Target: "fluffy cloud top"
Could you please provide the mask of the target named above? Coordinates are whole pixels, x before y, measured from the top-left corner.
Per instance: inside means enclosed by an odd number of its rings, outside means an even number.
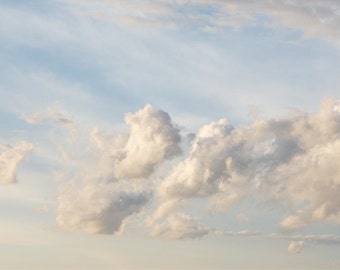
[[[268,200],[277,200],[290,206],[290,210],[293,214],[282,221],[281,226],[285,229],[292,230],[301,228],[312,222],[329,220],[340,224],[339,194],[340,190],[340,173],[338,164],[340,149],[340,118],[339,101],[330,98],[323,101],[318,112],[314,114],[309,114],[298,112],[288,117],[279,119],[257,121],[248,126],[233,127],[224,119],[205,126],[200,129],[192,142],[191,150],[187,158],[175,166],[159,187],[160,197],[164,200],[206,197],[211,199],[210,204],[212,208],[226,209],[232,204],[242,199],[245,195],[256,194],[264,197]]]
[[[15,145],[15,146],[0,144],[0,184],[9,184],[17,182],[16,171],[18,165],[27,155],[33,149],[33,145],[24,141],[22,141]]]
[[[158,111],[148,105],[141,110],[133,114],[126,114],[125,121],[130,127],[129,133],[116,135],[101,133],[97,127],[90,134],[90,140],[95,147],[95,149],[89,147],[87,153],[88,157],[79,163],[77,170],[73,179],[61,184],[58,197],[58,223],[61,227],[72,230],[79,230],[90,233],[115,233],[121,229],[125,221],[130,216],[141,211],[151,198],[152,186],[143,184],[140,179],[151,175],[159,164],[181,153],[179,145],[181,139],[178,129],[174,127],[168,114],[163,111]]]
[[[217,211],[225,211],[234,204],[250,197],[255,200],[268,201],[276,201],[287,209],[288,215],[282,219],[280,226],[286,230],[298,230],[312,223],[328,221],[340,224],[340,170],[338,164],[340,157],[340,104],[337,99],[328,98],[323,100],[319,109],[316,113],[295,112],[289,116],[276,119],[259,120],[247,125],[233,126],[225,119],[210,123],[199,129],[190,143],[190,150],[170,169],[164,167],[156,179],[149,181],[156,169],[167,160],[181,153],[179,131],[173,124],[169,115],[165,112],[155,110],[149,104],[135,113],[126,114],[125,122],[131,127],[128,133],[116,135],[105,134],[96,129],[91,132],[90,139],[95,149],[94,153],[87,152],[86,162],[80,165],[73,180],[69,181],[60,189],[58,199],[58,223],[65,228],[93,233],[113,233],[119,231],[129,217],[145,208],[148,202],[153,201],[152,207],[147,208],[144,213],[146,227],[152,236],[167,239],[179,239],[200,237],[211,231],[195,219],[180,211],[187,206],[190,199],[199,198],[206,200],[210,209]],[[299,250],[295,243],[290,250]]]
[[[123,149],[116,156],[117,159],[115,163],[115,176],[118,178],[137,178],[150,176],[154,171],[156,166],[165,160],[173,157],[181,153],[179,145],[181,138],[179,134],[179,130],[174,126],[169,115],[163,111],[153,109],[151,105],[146,105],[143,109],[133,114],[130,113],[126,115],[125,120],[128,125],[130,125],[130,132],[129,137]]]

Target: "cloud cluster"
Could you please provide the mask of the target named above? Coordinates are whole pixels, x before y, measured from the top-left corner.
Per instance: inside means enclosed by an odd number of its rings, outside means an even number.
[[[127,218],[141,211],[151,199],[152,189],[152,181],[148,186],[141,182],[151,175],[159,164],[180,154],[181,150],[179,146],[181,139],[179,131],[173,124],[168,114],[160,110],[155,110],[151,105],[147,105],[134,114],[130,113],[126,115],[125,120],[130,127],[130,132],[116,135],[104,133],[97,128],[93,129],[89,136],[90,144],[93,148],[89,147],[88,158],[81,162],[75,173],[74,178],[61,184],[58,197],[58,213],[57,222],[61,227],[72,230],[79,230],[90,233],[115,233],[121,230]]]
[[[284,219],[281,224],[282,228],[289,230],[295,230],[300,229],[312,222],[323,221],[332,221],[340,224],[340,206],[338,195],[340,191],[340,173],[338,163],[340,152],[340,103],[335,99],[328,98],[323,101],[318,112],[314,114],[309,114],[297,112],[285,118],[269,120],[260,120],[246,126],[232,127],[225,118],[200,128],[191,144],[191,150],[188,156],[175,166],[158,188],[158,194],[163,201],[174,199],[183,200],[203,197],[210,198],[210,208],[218,210],[227,209],[234,203],[251,194],[262,196],[267,200],[276,200],[288,207],[292,214]]]
[[[16,171],[18,165],[28,154],[33,149],[33,145],[25,141],[21,141],[14,146],[4,144],[0,144],[0,184],[9,184],[17,182]]]
[[[258,120],[248,125],[233,126],[224,118],[201,127],[190,142],[189,149],[171,168],[159,165],[183,152],[180,147],[181,137],[178,130],[167,113],[148,105],[135,113],[126,114],[125,121],[130,128],[128,132],[116,135],[101,132],[97,127],[89,135],[89,144],[84,162],[80,162],[73,177],[60,186],[58,200],[58,223],[65,228],[94,233],[115,233],[121,229],[130,216],[144,210],[144,224],[151,236],[167,239],[199,238],[214,230],[208,228],[197,219],[192,217],[182,211],[196,198],[206,202],[209,209],[218,212],[222,212],[245,199],[268,201],[275,201],[282,206],[287,214],[280,223],[281,228],[290,231],[298,230],[315,222],[334,222],[340,225],[340,170],[338,164],[340,157],[340,101],[333,98],[325,98],[316,113],[307,113],[296,111],[283,118]],[[292,239],[293,243],[289,247],[290,252],[299,252],[303,245],[299,241],[306,242],[306,239]],[[242,236],[255,235],[251,230],[233,235]],[[238,219],[248,220],[245,214]],[[155,174],[158,167],[163,169]]]
[[[331,40],[338,40],[340,36],[340,32],[337,26],[340,22],[340,18],[339,14],[340,6],[339,2],[335,0],[319,1],[315,0],[307,1],[299,1],[295,0],[274,2],[269,0],[258,1],[244,0],[227,0],[227,1],[215,0],[161,1],[163,0],[151,1],[131,1],[128,3],[119,0],[113,1],[101,1],[100,4],[93,1],[73,0],[77,5],[82,8],[82,15],[90,16],[101,20],[117,18],[122,24],[131,25],[143,23],[160,26],[172,29],[180,28],[189,25],[197,27],[203,31],[216,32],[221,32],[224,28],[229,27],[236,29],[245,26],[252,26],[261,24],[266,27],[279,27],[283,26],[288,28],[302,31],[304,37],[321,37]],[[91,11],[91,5],[97,5],[98,8],[95,14]],[[203,12],[201,10],[209,10],[209,13]]]

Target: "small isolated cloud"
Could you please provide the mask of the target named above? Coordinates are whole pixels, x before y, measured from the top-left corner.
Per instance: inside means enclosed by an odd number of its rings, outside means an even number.
[[[297,254],[301,252],[304,246],[304,242],[302,241],[293,241],[289,243],[287,250],[288,252],[293,254]]]
[[[32,151],[33,145],[25,141],[21,141],[14,146],[2,144],[0,144],[0,184],[9,184],[17,182],[16,172],[18,164],[28,155],[28,153]]]
[[[180,154],[181,152],[179,145],[181,138],[179,134],[179,130],[174,126],[168,113],[160,110],[156,110],[150,105],[146,105],[144,108],[133,114],[132,113],[128,113],[125,118],[126,123],[130,126],[129,138],[121,151],[116,156],[116,160],[114,166],[115,177],[120,178],[138,178],[150,176],[154,171],[157,165]]]
[[[56,109],[48,107],[45,111],[34,113],[33,115],[29,116],[23,116],[23,118],[27,123],[32,124],[40,124],[46,122],[50,122],[61,126],[71,130],[71,131],[75,131],[76,129],[75,123],[74,121],[63,114],[59,112]]]

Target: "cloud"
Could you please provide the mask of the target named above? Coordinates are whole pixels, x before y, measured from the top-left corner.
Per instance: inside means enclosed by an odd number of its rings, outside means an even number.
[[[209,208],[220,211],[226,210],[232,205],[251,195],[261,196],[267,200],[275,200],[286,206],[292,214],[282,220],[281,227],[287,230],[298,230],[313,222],[332,221],[340,224],[340,203],[337,195],[340,191],[339,177],[340,173],[338,164],[340,149],[340,120],[339,101],[331,98],[325,98],[321,104],[318,112],[313,114],[297,112],[287,117],[269,120],[259,120],[249,125],[233,127],[225,118],[207,125],[199,130],[192,141],[190,153],[184,160],[175,165],[158,188],[158,194],[163,201],[176,199],[183,200],[194,198],[210,198]]]
[[[286,231],[299,230],[312,223],[325,221],[340,224],[339,179],[340,171],[337,162],[340,158],[340,102],[333,98],[326,98],[321,103],[319,110],[315,113],[294,112],[288,116],[275,119],[256,120],[248,125],[233,126],[224,118],[201,127],[189,143],[189,150],[170,167],[161,166],[164,162],[182,153],[180,146],[181,139],[178,128],[173,124],[168,113],[154,109],[150,104],[135,113],[128,113],[124,119],[131,129],[119,134],[111,134],[95,128],[89,133],[85,159],[83,151],[73,177],[69,177],[61,186],[58,197],[58,223],[65,228],[94,233],[114,233],[121,229],[130,216],[145,209],[144,215],[145,225],[151,236],[169,239],[199,238],[210,231],[196,219],[182,213],[190,200],[199,198],[206,202],[209,210],[223,212],[246,199],[275,202],[286,210],[286,214],[279,225]],[[147,207],[148,202],[152,202],[154,207]],[[163,169],[154,174],[158,168]]]
[[[143,192],[124,191],[118,188],[112,183],[106,184],[91,180],[91,182],[87,183],[73,181],[61,186],[58,198],[58,209],[57,222],[61,228],[72,230],[80,230],[87,233],[96,234],[111,234],[119,232],[127,218],[136,213],[140,212],[150,200],[150,194]]]
[[[260,236],[264,235],[262,233],[258,231],[242,230],[240,231],[235,231],[237,232],[231,231],[218,231],[214,232],[218,235],[223,236],[242,237],[249,237]]]
[[[75,122],[63,114],[59,112],[54,108],[52,108],[48,107],[45,111],[34,113],[33,115],[29,116],[23,116],[23,118],[27,123],[32,124],[40,124],[46,122],[51,122],[66,128],[72,131],[73,132],[77,131],[76,130]]]
[[[304,242],[302,241],[292,241],[288,246],[287,250],[289,253],[293,253],[296,254],[301,252],[304,246]]]
[[[179,130],[174,126],[168,113],[160,110],[156,111],[151,105],[146,105],[143,109],[133,114],[130,113],[126,115],[125,120],[130,127],[129,137],[123,149],[117,154],[114,169],[116,178],[137,178],[150,176],[154,171],[157,165],[182,153],[179,145],[181,138],[179,134]]]
[[[97,126],[89,133],[87,140],[79,139],[79,142],[87,141],[89,145],[81,147],[81,154],[73,156],[79,159],[72,169],[72,173],[64,175],[59,182],[57,220],[58,224],[63,228],[71,230],[79,230],[89,233],[108,234],[120,232],[124,227],[129,217],[142,211],[151,200],[154,187],[153,182],[147,179],[155,170],[157,166],[181,153],[179,145],[181,139],[178,129],[173,125],[170,117],[166,112],[154,109],[150,104],[135,113],[128,113],[125,118],[126,123],[131,127],[128,132],[115,134],[101,131]]]
[[[336,26],[340,23],[339,11],[340,7],[339,2],[335,0],[330,0],[321,2],[316,0],[308,1],[282,1],[273,3],[271,0],[258,1],[242,0],[244,1],[234,0],[223,1],[219,0],[211,0],[167,1],[154,1],[150,2],[142,1],[132,1],[127,4],[123,1],[102,1],[100,4],[94,1],[85,1],[79,0],[72,3],[82,10],[81,14],[97,19],[104,20],[117,20],[123,24],[130,25],[145,23],[173,29],[183,28],[189,25],[205,31],[217,33],[223,32],[225,28],[239,29],[244,26],[255,26],[259,25],[270,28],[281,27],[302,31],[302,35],[307,38],[314,37],[321,37],[330,40],[338,40],[340,36],[340,32]],[[96,13],[89,7],[97,5]],[[202,10],[209,10],[209,12],[202,12]]]
[[[148,224],[150,231],[150,236],[155,237],[166,240],[177,240],[190,239],[201,238],[209,233],[209,229],[203,225],[199,224],[198,220],[188,215],[181,213],[176,213],[167,216],[166,218],[162,220],[157,222],[153,222],[152,224]]]
[[[185,160],[176,165],[172,171],[161,185],[160,190],[161,196],[169,198],[187,198],[201,196],[208,196],[217,192],[221,183],[229,177],[228,171],[226,169],[225,163],[228,147],[226,140],[224,140],[231,131],[232,127],[225,118],[219,121],[202,127],[196,135],[194,140],[192,142],[190,154]]]
[[[17,182],[16,172],[18,164],[28,155],[28,153],[32,151],[33,145],[25,141],[21,141],[14,146],[4,144],[0,144],[0,184],[9,184]]]

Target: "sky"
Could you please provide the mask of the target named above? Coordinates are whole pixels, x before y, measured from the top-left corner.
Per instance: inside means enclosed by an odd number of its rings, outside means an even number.
[[[336,0],[260,0],[39,0],[21,1],[0,0],[0,268],[6,270],[92,270],[199,269],[212,270],[265,269],[269,270],[340,269],[340,77],[340,2]]]

